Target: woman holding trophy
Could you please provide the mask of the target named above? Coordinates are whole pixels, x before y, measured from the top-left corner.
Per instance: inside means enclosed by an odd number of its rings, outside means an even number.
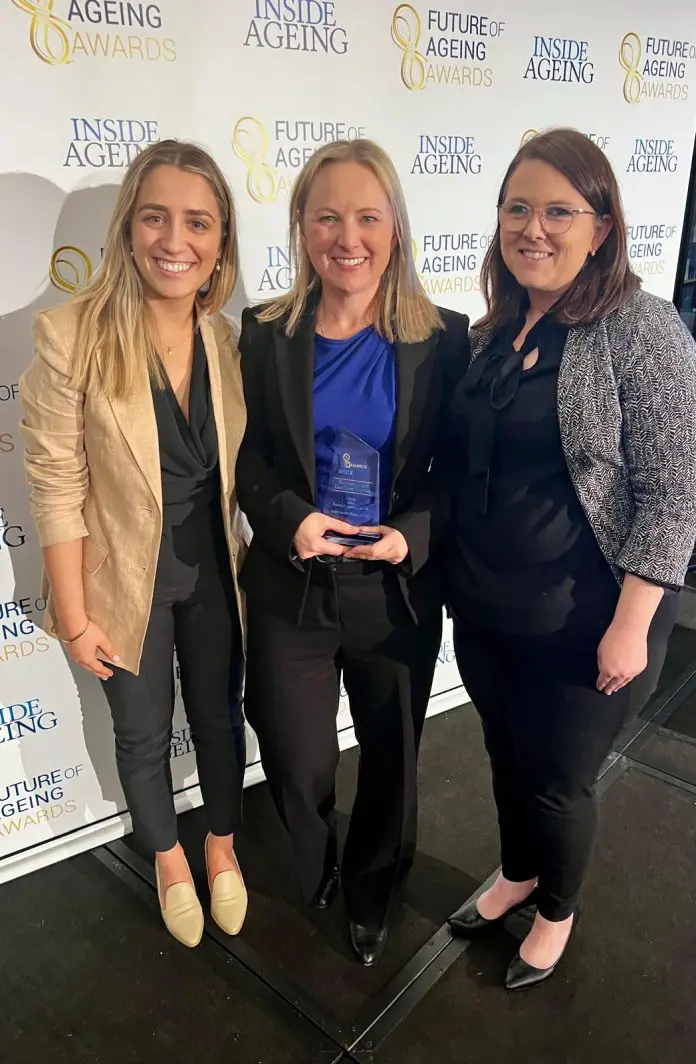
[[[248,421],[237,464],[238,497],[254,536],[240,578],[248,600],[248,653],[245,710],[259,741],[264,769],[279,813],[291,837],[304,900],[325,908],[344,886],[352,945],[364,965],[372,965],[385,949],[390,902],[413,858],[417,820],[416,761],[441,635],[443,593],[434,556],[439,536],[429,477],[442,410],[455,364],[466,357],[468,319],[432,306],[416,275],[404,196],[392,162],[376,144],[363,140],[334,142],[319,149],[301,171],[290,201],[290,240],[295,282],[287,295],[243,313],[240,346]],[[339,868],[335,818],[335,776],[339,755],[336,722],[342,675],[361,751],[358,781],[342,862]]]

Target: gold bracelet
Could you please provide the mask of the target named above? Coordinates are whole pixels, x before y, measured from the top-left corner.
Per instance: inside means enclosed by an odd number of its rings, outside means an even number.
[[[86,632],[91,622],[89,618],[84,628],[75,636],[71,638],[67,639],[62,637],[59,637],[61,643],[65,644],[69,644],[73,643],[82,637]]]

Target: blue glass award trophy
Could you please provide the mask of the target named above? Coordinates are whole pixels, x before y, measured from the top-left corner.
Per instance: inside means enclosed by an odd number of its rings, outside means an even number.
[[[356,526],[378,526],[380,522],[380,495],[379,452],[347,429],[343,428],[337,431],[331,473],[324,502],[323,513]],[[380,538],[378,534],[357,533],[353,535],[343,534],[329,530],[323,536],[329,541],[348,546],[354,546],[373,543]]]

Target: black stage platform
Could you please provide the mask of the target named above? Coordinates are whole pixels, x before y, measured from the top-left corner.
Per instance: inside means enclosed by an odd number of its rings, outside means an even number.
[[[508,995],[500,980],[525,925],[512,919],[504,930],[479,944],[452,940],[444,925],[447,915],[495,872],[497,857],[495,819],[478,721],[471,706],[433,718],[426,725],[421,762],[421,825],[418,857],[392,928],[387,953],[376,969],[365,970],[352,959],[341,901],[324,913],[301,906],[292,879],[287,844],[264,785],[247,790],[245,836],[237,844],[251,899],[243,935],[230,940],[209,921],[202,944],[193,952],[175,944],[160,922],[150,866],[127,839],[5,885],[0,933],[5,1004],[0,1015],[0,1060],[5,1064],[142,1064],[224,1064],[340,1064],[374,1060],[379,1064],[504,1064],[584,1064],[591,1060],[641,1064],[691,1064],[696,1056],[696,909],[693,898],[696,816],[696,630],[676,628],[659,690],[642,717],[628,725],[602,771],[603,817],[599,847],[584,898],[583,924],[554,980],[528,994]],[[181,833],[196,876],[202,878],[203,819],[197,811],[181,817]],[[355,749],[341,756],[338,808],[348,809],[357,759]]]

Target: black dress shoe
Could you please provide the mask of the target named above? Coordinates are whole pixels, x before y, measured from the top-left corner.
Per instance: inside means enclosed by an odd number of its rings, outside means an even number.
[[[356,923],[351,920],[349,925],[351,944],[365,966],[371,966],[379,959],[383,952],[387,941],[389,927],[385,926],[377,930],[372,929]]]
[[[448,919],[448,924],[454,936],[466,937],[500,925],[512,914],[532,906],[536,904],[537,889],[535,887],[524,900],[508,909],[499,918],[487,919],[479,913],[475,900],[466,903]]]
[[[568,939],[556,962],[548,968],[542,969],[535,968],[523,960],[518,952],[508,966],[505,982],[506,990],[520,990],[530,988],[550,978],[560,962],[567,948],[578,921],[579,913],[576,909]]]
[[[313,899],[312,904],[322,909],[328,908],[337,896],[340,884],[340,865],[334,865],[322,883],[319,889]]]

